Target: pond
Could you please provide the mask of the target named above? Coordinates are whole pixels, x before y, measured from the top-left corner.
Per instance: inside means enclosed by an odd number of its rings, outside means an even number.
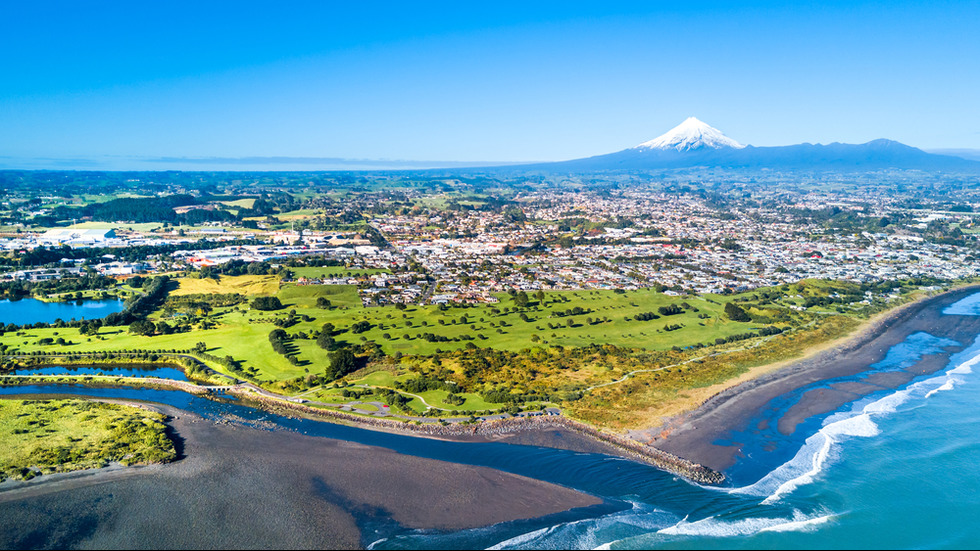
[[[6,324],[13,323],[18,325],[31,324],[40,322],[52,323],[59,319],[65,321],[85,319],[89,320],[101,318],[124,309],[124,301],[115,299],[105,300],[89,300],[78,303],[74,301],[64,302],[46,302],[31,298],[25,298],[17,301],[0,300],[0,323]]]
[[[184,381],[188,380],[182,370],[174,367],[146,366],[115,366],[106,365],[102,366],[54,366],[16,369],[14,375],[56,375],[89,376],[100,375],[134,377],[153,377]]]

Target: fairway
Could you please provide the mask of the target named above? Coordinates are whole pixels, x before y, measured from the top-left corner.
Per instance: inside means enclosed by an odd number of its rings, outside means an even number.
[[[318,309],[316,303],[319,297],[325,298],[331,302],[332,307],[348,308],[361,307],[361,301],[358,295],[356,286],[350,285],[305,285],[287,284],[282,287],[277,294],[284,306],[290,308]]]

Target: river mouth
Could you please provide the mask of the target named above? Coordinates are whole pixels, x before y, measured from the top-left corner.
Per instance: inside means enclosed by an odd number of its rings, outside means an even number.
[[[0,513],[6,521],[0,528],[0,548],[162,548],[166,547],[277,548],[354,548],[406,534],[450,532],[503,523],[511,534],[624,510],[629,505],[617,500],[607,500],[568,488],[464,461],[487,456],[480,450],[497,449],[497,466],[507,467],[505,449],[532,456],[541,452],[521,445],[452,443],[378,432],[317,421],[281,417],[228,401],[215,401],[172,390],[66,385],[28,385],[0,388],[2,396],[37,399],[67,396],[138,402],[168,414],[181,443],[183,458],[172,464],[54,481],[46,486],[43,476],[31,482],[34,494],[0,499]]]

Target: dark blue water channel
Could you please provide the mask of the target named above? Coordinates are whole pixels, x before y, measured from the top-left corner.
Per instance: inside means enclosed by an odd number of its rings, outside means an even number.
[[[106,365],[93,367],[77,366],[55,366],[36,368],[27,368],[15,370],[13,374],[18,375],[35,375],[56,376],[60,375],[73,376],[91,376],[100,375],[134,377],[153,377],[184,381],[189,381],[183,371],[177,368],[169,367],[123,366],[116,366]]]

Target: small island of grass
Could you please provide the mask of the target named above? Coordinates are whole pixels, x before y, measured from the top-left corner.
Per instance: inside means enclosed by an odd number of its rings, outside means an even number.
[[[104,467],[115,461],[125,465],[169,462],[176,458],[174,444],[167,435],[163,415],[136,407],[74,399],[50,400],[14,400],[2,399],[0,406],[0,481],[8,479],[31,479],[37,475]]]

